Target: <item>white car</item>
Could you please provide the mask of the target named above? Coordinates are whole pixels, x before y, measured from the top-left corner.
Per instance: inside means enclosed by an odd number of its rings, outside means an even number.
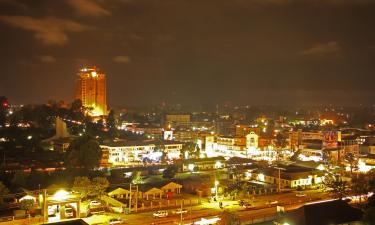
[[[111,218],[109,221],[109,224],[111,225],[116,224],[120,224],[124,221],[120,218]]]
[[[269,201],[269,205],[274,205],[278,204],[278,201]]]
[[[54,207],[52,206],[48,206],[48,216],[55,216],[56,211]]]
[[[168,212],[165,210],[161,210],[157,211],[154,213],[153,214],[154,217],[160,218],[167,217],[168,216]]]
[[[99,206],[102,204],[100,202],[96,201],[91,201],[89,205],[92,206]]]
[[[171,212],[174,214],[184,214],[188,212],[188,210],[187,209],[183,209],[179,208],[180,209],[177,209]]]

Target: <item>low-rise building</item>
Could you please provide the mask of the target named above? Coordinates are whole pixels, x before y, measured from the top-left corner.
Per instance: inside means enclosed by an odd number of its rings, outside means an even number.
[[[321,184],[324,174],[322,171],[316,169],[291,165],[287,166],[281,166],[276,168],[274,167],[270,167],[263,169],[255,170],[249,173],[249,176],[254,180],[270,184],[279,185],[280,181],[280,188],[296,188],[300,186],[303,187],[309,187]]]
[[[208,158],[190,159],[184,160],[182,166],[182,171],[191,171],[191,172],[195,171],[208,170],[212,170],[224,168],[226,167],[226,161],[224,157],[211,157],[213,158]]]
[[[174,141],[165,141],[143,140],[141,141],[123,141],[113,142],[105,144],[100,145],[103,152],[108,151],[108,162],[114,166],[133,165],[139,164],[145,161],[159,161],[164,153],[166,154],[166,158],[171,160],[174,159],[178,159],[180,156],[183,143]]]

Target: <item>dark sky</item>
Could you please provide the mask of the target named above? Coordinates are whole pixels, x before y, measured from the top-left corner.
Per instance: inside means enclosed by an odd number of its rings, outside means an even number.
[[[375,100],[375,0],[31,0],[0,0],[0,95],[5,95],[14,103],[40,103],[51,99],[71,101],[73,97],[76,73],[81,66],[96,65],[107,74],[109,105],[143,105],[165,102],[188,104],[212,104],[228,101],[241,104],[324,104],[328,103],[350,105],[362,103],[373,104]]]

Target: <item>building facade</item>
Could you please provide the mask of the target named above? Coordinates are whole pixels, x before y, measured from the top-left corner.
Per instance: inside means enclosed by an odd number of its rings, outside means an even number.
[[[98,70],[95,66],[92,68],[85,68],[81,69],[78,73],[78,79],[76,93],[76,99],[81,99],[83,107],[88,109],[87,113],[92,116],[102,116],[107,115],[106,87],[106,75]]]
[[[184,143],[172,141],[165,141],[158,143],[155,141],[130,141],[128,142],[117,142],[106,144],[99,145],[103,152],[108,152],[108,163],[114,166],[135,165],[139,165],[146,161],[159,161],[163,155],[162,151],[164,151],[166,155],[166,159],[171,160],[180,158],[181,150]],[[163,148],[164,150],[161,150],[157,148]]]

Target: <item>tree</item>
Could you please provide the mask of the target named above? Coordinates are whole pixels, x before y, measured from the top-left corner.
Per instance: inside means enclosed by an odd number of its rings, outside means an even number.
[[[154,153],[155,152],[161,152],[160,162],[165,163],[167,160],[167,153],[165,147],[165,146],[162,140],[157,140],[155,143]]]
[[[21,170],[17,170],[15,173],[11,182],[12,184],[17,186],[20,187],[24,187],[26,184],[26,177],[25,173]]]
[[[278,133],[275,138],[275,144],[276,148],[281,149],[286,147],[286,138],[283,134],[279,133]]]
[[[189,158],[199,158],[200,154],[200,150],[196,143],[189,142],[184,144],[181,150],[181,158],[186,159],[185,155],[186,156],[187,154]]]
[[[29,211],[29,210],[33,208],[35,204],[34,200],[32,199],[25,199],[21,201],[20,204],[20,208],[24,210],[26,210],[27,214]]]
[[[92,184],[89,178],[87,177],[75,177],[73,187],[73,191],[80,193],[81,197],[82,198],[86,198],[89,194],[91,190],[92,186]]]
[[[0,204],[3,204],[4,200],[4,195],[7,195],[9,193],[9,189],[0,181]]]
[[[108,187],[109,186],[109,182],[108,182],[107,178],[103,177],[96,177],[92,180],[92,184],[91,195],[96,196],[102,196],[105,192],[105,191]]]
[[[79,99],[75,99],[71,104],[70,111],[73,113],[82,113],[83,109],[82,101]]]
[[[324,177],[323,183],[325,190],[331,194],[333,196],[332,197],[341,199],[349,194],[349,187],[347,182],[342,180],[340,177],[335,176],[331,174],[329,174]]]
[[[141,173],[140,171],[134,171],[132,174],[131,178],[131,182],[134,184],[139,184],[143,183]]]
[[[30,188],[35,188],[40,186],[45,186],[45,185],[48,180],[45,173],[39,172],[35,170],[32,170],[27,179],[27,186]]]
[[[177,167],[173,165],[168,167],[163,171],[163,178],[167,179],[171,179],[174,178],[177,172]]]
[[[74,168],[83,168],[89,170],[98,167],[101,159],[102,152],[98,142],[94,139],[88,136],[82,136],[73,141],[70,145],[67,151],[66,156],[65,163],[67,167]]]
[[[114,138],[118,136],[117,123],[116,124],[115,114],[114,110],[110,110],[110,112],[109,112],[107,121],[108,133],[110,138]]]
[[[351,175],[353,172],[353,168],[355,168],[357,164],[357,159],[356,159],[354,154],[352,153],[347,153],[344,157],[344,159],[348,164],[349,162],[350,170]]]

